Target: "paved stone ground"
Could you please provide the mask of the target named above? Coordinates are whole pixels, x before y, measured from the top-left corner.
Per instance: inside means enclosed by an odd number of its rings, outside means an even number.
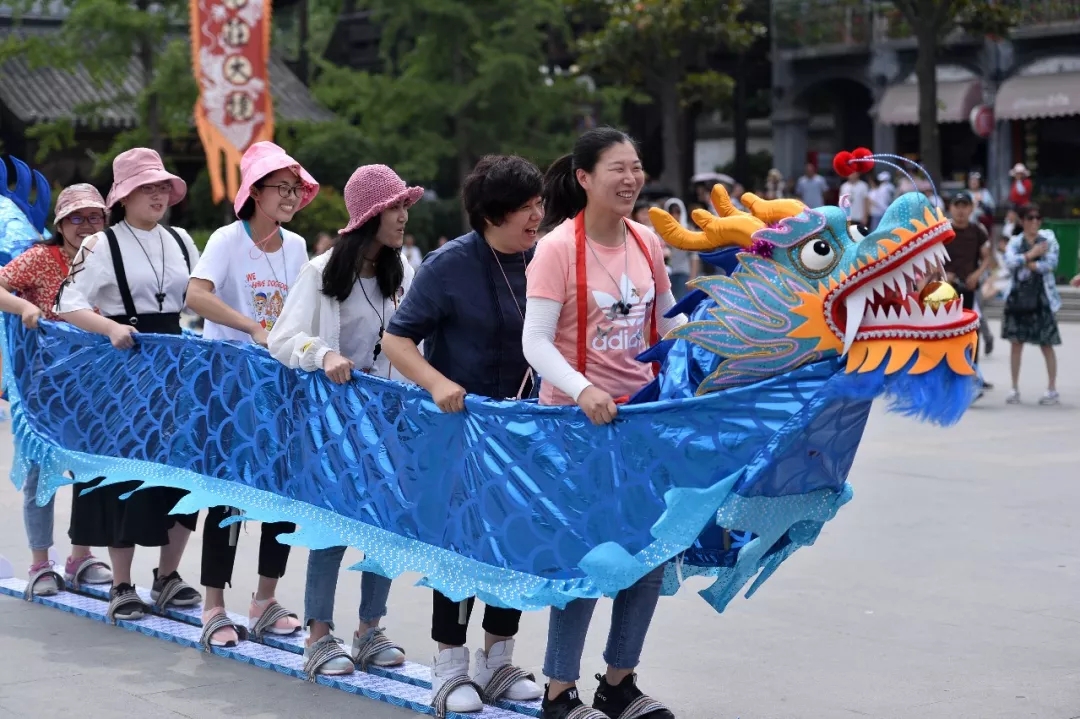
[[[940,430],[875,411],[851,477],[857,496],[825,529],[816,546],[798,552],[751,601],[737,600],[719,617],[689,588],[660,604],[640,671],[645,689],[669,703],[681,719],[1020,719],[1078,719],[1080,708],[1080,325],[1064,325],[1060,358],[1063,405],[1047,409],[1033,404],[1046,380],[1040,356],[1029,348],[1021,382],[1026,404],[1014,408],[1003,404],[1008,382],[1007,348],[1001,347],[983,364],[989,380],[998,385],[953,430]],[[177,717],[260,717],[341,716],[386,719],[412,715],[356,697],[0,596],[0,716]],[[395,582],[387,626],[413,659],[429,659],[429,592],[412,586],[413,576]],[[0,489],[0,551],[24,571],[26,556],[19,493]],[[258,534],[254,526],[241,539],[232,608],[242,611],[254,586]],[[545,637],[546,612],[526,615],[517,653],[522,664],[539,674]],[[295,550],[278,598],[289,608],[302,609],[306,550]],[[348,572],[339,583],[337,621],[345,633],[353,627],[360,581]],[[609,603],[600,603],[586,650],[585,675],[599,671]],[[190,581],[198,580],[200,542],[195,536],[181,568]],[[138,580],[148,584],[155,554],[140,549],[136,558]],[[10,441],[0,439],[0,464],[10,462]],[[67,548],[63,519],[56,532],[62,557]],[[57,515],[66,517],[70,493],[62,492]],[[589,697],[596,682],[581,682]]]

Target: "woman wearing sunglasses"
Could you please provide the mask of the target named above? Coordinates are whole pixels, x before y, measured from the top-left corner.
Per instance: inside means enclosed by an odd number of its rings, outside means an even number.
[[[1048,377],[1048,388],[1039,400],[1039,405],[1055,405],[1059,403],[1059,395],[1056,389],[1057,360],[1054,346],[1061,343],[1056,314],[1062,303],[1054,280],[1059,258],[1059,245],[1053,231],[1041,228],[1042,217],[1038,206],[1033,204],[1020,209],[1022,231],[1010,240],[1006,249],[1004,263],[1012,275],[1012,286],[1006,298],[1002,328],[1002,337],[1011,343],[1011,367],[1012,389],[1006,400],[1008,404],[1019,404],[1021,400],[1018,384],[1024,343],[1039,346],[1045,360]]]
[[[204,338],[265,345],[289,292],[307,260],[305,239],[281,226],[315,198],[320,187],[314,178],[276,144],[266,141],[253,144],[241,158],[241,183],[233,204],[238,220],[213,232],[190,278],[187,305],[205,319]],[[202,614],[204,646],[236,646],[241,635],[226,614],[224,588],[231,583],[240,524],[221,527],[223,521],[239,512],[227,506],[210,507],[203,529],[202,576],[206,599]],[[295,525],[287,522],[262,523],[258,565],[258,585],[249,607],[249,624],[252,634],[290,635],[302,627],[297,616],[280,606],[275,598],[278,580],[284,575],[291,547],[278,541],[278,535],[295,531]]]
[[[355,370],[385,378],[404,380],[382,351],[383,334],[412,283],[413,271],[401,254],[409,207],[423,195],[423,188],[407,186],[392,169],[381,164],[358,167],[346,185],[343,195],[350,217],[332,250],[304,265],[277,321],[269,335],[269,352],[284,365],[313,373],[321,368],[334,384],[349,383]],[[386,614],[391,580],[373,572],[363,572],[358,628],[353,637],[351,659],[332,634],[336,586],[345,547],[333,547],[309,552],[304,612],[310,629],[305,654],[305,674],[339,675],[353,673],[353,662],[362,666],[398,666],[406,660],[402,649],[388,639],[379,625]]]
[[[60,320],[52,310],[57,293],[68,274],[71,262],[84,239],[103,229],[105,222],[105,203],[97,189],[88,184],[76,184],[65,189],[57,196],[53,234],[50,239],[36,244],[0,269],[0,310],[20,316],[26,329],[37,329],[39,319]],[[53,568],[47,553],[53,542],[54,503],[52,499],[42,507],[36,501],[40,468],[36,463],[31,468],[24,485],[24,521],[32,556],[29,577],[28,594],[40,596],[54,596],[63,586],[63,580]],[[113,580],[110,568],[91,554],[91,546],[104,546],[109,542],[91,531],[89,519],[101,510],[102,494],[95,492],[80,494],[88,483],[76,483],[73,488],[69,535],[73,549],[65,564],[65,578],[72,583],[107,584]]]

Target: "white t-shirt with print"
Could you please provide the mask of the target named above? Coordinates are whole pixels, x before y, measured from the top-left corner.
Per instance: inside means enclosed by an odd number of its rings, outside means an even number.
[[[854,182],[848,181],[843,184],[840,189],[840,193],[841,197],[847,194],[850,198],[849,216],[852,221],[862,224],[866,223],[869,218],[866,216],[867,212],[867,201],[869,193],[869,185],[864,181],[860,179]]]
[[[245,227],[245,223],[239,220],[215,231],[211,236],[191,276],[213,282],[215,295],[230,307],[244,315],[259,322],[269,332],[280,314],[290,287],[307,261],[306,243],[301,236],[282,228],[283,246],[277,252],[265,253],[255,246]],[[202,336],[208,339],[250,342],[250,336],[244,332],[206,320]]]

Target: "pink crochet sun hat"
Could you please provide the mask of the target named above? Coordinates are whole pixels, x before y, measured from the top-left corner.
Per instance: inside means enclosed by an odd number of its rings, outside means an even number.
[[[167,181],[171,184],[171,188],[168,205],[172,206],[178,203],[186,196],[187,188],[186,184],[181,178],[166,171],[158,153],[148,148],[134,148],[118,155],[113,162],[113,184],[106,199],[106,204],[109,208],[132,194],[138,187]]]
[[[303,187],[303,191],[298,204],[297,210],[301,209],[311,202],[319,192],[319,185],[311,175],[294,159],[287,154],[281,147],[270,141],[263,141],[251,145],[245,152],[241,160],[241,179],[240,186],[234,201],[234,210],[238,214],[250,195],[251,189],[255,182],[281,169],[289,169],[296,175]]]
[[[407,187],[404,181],[388,166],[376,164],[359,167],[351,176],[344,189],[344,199],[349,215],[349,224],[344,228],[339,230],[339,234],[345,234],[356,229],[373,217],[402,200],[406,202],[406,208],[416,203],[424,193],[423,187]]]
[[[56,199],[55,210],[54,227],[59,227],[62,220],[78,210],[89,209],[97,209],[107,212],[107,207],[99,191],[93,185],[86,183],[78,183],[70,186],[61,191]]]

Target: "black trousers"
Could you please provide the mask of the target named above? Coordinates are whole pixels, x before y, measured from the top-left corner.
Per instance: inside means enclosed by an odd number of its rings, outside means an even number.
[[[231,584],[237,546],[230,546],[230,536],[233,530],[232,524],[222,528],[219,524],[230,515],[232,508],[224,506],[209,508],[204,526],[201,568],[201,582],[203,586],[219,589]],[[258,568],[258,574],[263,577],[278,579],[284,575],[291,547],[277,541],[278,534],[294,532],[297,526],[289,522],[262,523]]]
[[[433,591],[432,638],[435,642],[452,646],[464,646],[467,640],[466,636],[469,622],[475,601],[472,597],[467,600],[466,623],[460,623],[460,603],[451,600],[437,591]],[[490,634],[503,637],[513,637],[518,633],[522,611],[486,606],[483,622],[483,629]]]

